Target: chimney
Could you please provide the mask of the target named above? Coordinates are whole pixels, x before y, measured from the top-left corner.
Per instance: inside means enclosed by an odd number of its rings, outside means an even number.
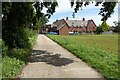
[[[84,21],[85,21],[85,18],[81,19]]]
[[[66,20],[68,20],[68,17],[66,17]]]

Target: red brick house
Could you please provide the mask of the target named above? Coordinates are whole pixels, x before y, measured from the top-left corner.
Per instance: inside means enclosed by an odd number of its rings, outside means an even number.
[[[53,23],[51,26],[50,32],[51,31],[56,32],[60,35],[67,35],[73,33],[93,33],[96,29],[96,25],[93,20],[85,20],[83,17],[83,20],[68,20],[68,19],[67,17],[65,21],[65,19],[57,20],[54,22]]]

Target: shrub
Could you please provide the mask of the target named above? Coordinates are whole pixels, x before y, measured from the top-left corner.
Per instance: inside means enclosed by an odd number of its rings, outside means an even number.
[[[102,27],[97,27],[96,32],[96,34],[102,34],[102,31],[103,33]]]
[[[2,52],[3,52],[2,65],[3,66],[2,73],[3,80],[10,80],[6,78],[15,78],[16,77],[23,66],[24,65],[28,62],[28,57],[30,54],[30,52],[34,43],[35,43],[37,36],[36,31],[31,31],[26,29],[25,32],[25,33],[28,37],[28,43],[30,44],[26,45],[27,44],[23,41],[21,42],[24,42],[19,45],[24,45],[28,47],[24,48],[18,48],[20,47],[11,48],[9,51],[8,47],[9,48],[6,44],[5,46],[5,42],[3,40],[2,45],[3,46],[2,49],[3,47]]]
[[[24,64],[24,62],[19,60],[20,59],[13,58],[6,56],[4,56],[2,60],[2,67],[3,65],[2,70],[2,76],[3,80],[7,78],[15,78],[17,74],[18,74],[20,69],[21,69]]]
[[[5,42],[3,41],[1,41],[2,45],[2,55],[3,57],[8,54],[8,48],[9,47],[5,46]]]

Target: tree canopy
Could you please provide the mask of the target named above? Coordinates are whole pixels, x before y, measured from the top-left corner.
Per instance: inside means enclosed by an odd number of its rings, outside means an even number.
[[[102,31],[108,31],[110,27],[106,22],[107,21],[103,21],[101,25],[100,26],[102,27]]]
[[[78,0],[74,1],[76,0],[71,0],[71,7],[73,7],[75,5],[75,8],[73,13],[77,13],[77,11],[79,11],[81,7],[81,10],[83,6],[86,6],[94,2],[94,1],[97,3],[95,5],[96,7],[100,5],[98,4],[102,4],[102,8],[100,10],[99,15],[103,16],[102,17],[101,21],[105,21],[110,17],[112,17],[110,16],[114,13],[114,9],[118,2],[118,0],[115,1],[117,2],[105,2],[102,0],[100,0],[98,3],[96,0],[91,0],[93,1],[89,0],[85,1]],[[76,3],[77,4],[75,4],[75,3]],[[76,14],[74,14],[74,15],[75,15]]]

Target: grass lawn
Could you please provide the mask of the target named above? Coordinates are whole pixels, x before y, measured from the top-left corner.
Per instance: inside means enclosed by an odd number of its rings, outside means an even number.
[[[55,41],[68,50],[75,55],[80,58],[84,61],[89,65],[94,68],[99,72],[107,79],[113,78],[117,80],[120,74],[118,70],[118,55],[117,57],[118,49],[118,35],[46,35],[50,38]]]

